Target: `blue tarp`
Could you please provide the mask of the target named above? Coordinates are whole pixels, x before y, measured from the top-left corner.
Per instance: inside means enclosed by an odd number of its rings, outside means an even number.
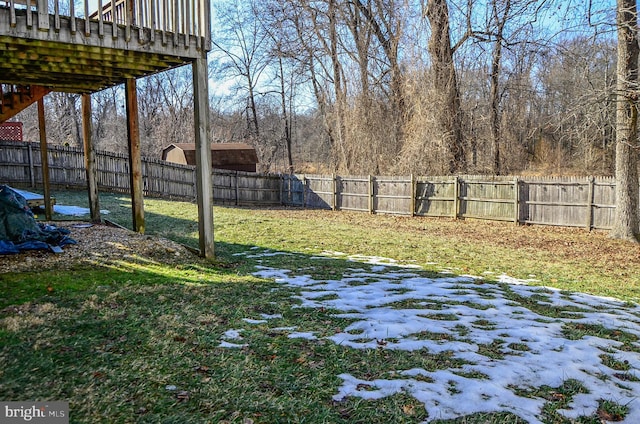
[[[69,231],[61,228],[36,222],[33,214],[28,206],[25,198],[7,185],[0,185],[0,254],[14,254],[25,250],[44,249],[59,252],[61,246],[77,243],[76,241],[68,237]]]

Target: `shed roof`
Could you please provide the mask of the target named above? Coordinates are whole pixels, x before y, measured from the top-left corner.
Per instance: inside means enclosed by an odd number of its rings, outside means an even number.
[[[211,154],[213,167],[218,167],[230,169],[229,167],[235,165],[253,165],[255,170],[255,166],[258,162],[257,154],[254,147],[245,143],[211,143]],[[164,148],[162,154],[162,159],[166,160],[168,152],[175,149],[183,151],[186,162],[191,165],[195,164],[195,143],[174,143]]]

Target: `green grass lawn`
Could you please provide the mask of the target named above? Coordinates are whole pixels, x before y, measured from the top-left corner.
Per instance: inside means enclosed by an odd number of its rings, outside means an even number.
[[[297,308],[299,290],[250,275],[258,265],[289,269],[321,279],[339,278],[354,264],[345,260],[318,261],[311,258],[323,252],[382,256],[423,267],[422,275],[434,277],[441,272],[480,275],[489,280],[505,274],[570,291],[578,291],[636,302],[640,299],[640,248],[609,240],[604,233],[555,228],[521,227],[500,223],[393,217],[325,211],[215,207],[214,214],[217,262],[208,263],[195,257],[179,266],[124,262],[121,267],[75,269],[70,271],[0,274],[0,400],[69,400],[72,422],[257,423],[417,423],[431,418],[421,403],[409,395],[395,395],[374,401],[352,398],[339,402],[332,400],[341,381],[337,376],[345,372],[375,378],[391,365],[399,370],[420,367],[431,370],[448,369],[454,360],[449,355],[424,352],[397,352],[384,349],[356,350],[329,342],[325,338],[345,328],[351,321],[337,317],[330,308]],[[197,248],[197,211],[194,203],[145,198],[146,231]],[[101,208],[111,212],[103,217],[130,228],[131,212],[127,195],[101,194]],[[541,387],[525,395],[549,397],[542,422],[567,422],[554,411],[563,406],[556,400],[574,395],[570,388]],[[297,339],[263,324],[249,326],[244,319],[262,314],[279,315],[279,327],[312,330],[318,339]],[[507,412],[460,417],[455,423],[524,423],[519,418]],[[235,350],[218,347],[226,331],[239,328],[246,346]],[[87,206],[86,192],[55,192],[57,204]],[[245,253],[253,247],[292,254],[255,258]],[[593,334],[578,327],[568,329],[567,339]],[[514,295],[513,301],[530,308],[542,308],[543,301],[530,305]],[[564,312],[558,310],[541,312],[552,319]],[[598,412],[622,409],[623,405],[612,404]],[[581,422],[599,422],[595,415]],[[629,341],[635,350],[637,340]]]

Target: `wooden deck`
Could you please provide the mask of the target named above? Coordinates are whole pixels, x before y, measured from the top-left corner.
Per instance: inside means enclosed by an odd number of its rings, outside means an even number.
[[[38,120],[42,150],[44,199],[47,219],[53,214],[49,188],[44,96],[51,91],[81,93],[82,133],[91,221],[101,222],[98,193],[96,160],[91,134],[91,94],[114,85],[124,84],[127,121],[127,135],[133,230],[143,233],[145,228],[136,81],[140,77],[188,64],[192,66],[198,203],[200,251],[205,258],[214,257],[211,163],[208,135],[209,131],[208,70],[206,55],[211,46],[210,0],[84,0],[82,10],[76,10],[76,0],[0,0],[0,123],[5,121],[33,102],[38,102]]]
[[[83,11],[73,11],[73,0],[54,0],[52,7],[47,0],[37,0],[29,8],[15,0],[0,0],[0,82],[7,84],[40,85],[55,91],[86,93],[93,92],[124,82],[130,78],[136,78],[190,63],[210,50],[209,23],[208,15],[210,6],[208,0],[137,0],[103,1],[102,7],[94,11],[89,10],[87,1]],[[116,10],[116,22],[111,22],[112,8]],[[68,10],[66,17],[60,10]]]

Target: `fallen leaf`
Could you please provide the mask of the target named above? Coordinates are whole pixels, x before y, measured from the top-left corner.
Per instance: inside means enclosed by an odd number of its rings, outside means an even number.
[[[193,369],[197,372],[202,374],[206,374],[211,369],[207,366],[201,365],[202,366],[197,366]]]
[[[176,398],[177,398],[179,402],[187,402],[190,398],[190,392],[186,391],[181,391],[176,394]]]
[[[405,414],[411,416],[415,415],[415,406],[411,404],[410,404],[402,406],[402,409],[404,413]]]
[[[606,421],[614,421],[614,422],[618,421],[622,421],[623,418],[620,415],[616,414],[612,414],[608,412],[601,409],[597,410],[597,415],[601,420]]]

